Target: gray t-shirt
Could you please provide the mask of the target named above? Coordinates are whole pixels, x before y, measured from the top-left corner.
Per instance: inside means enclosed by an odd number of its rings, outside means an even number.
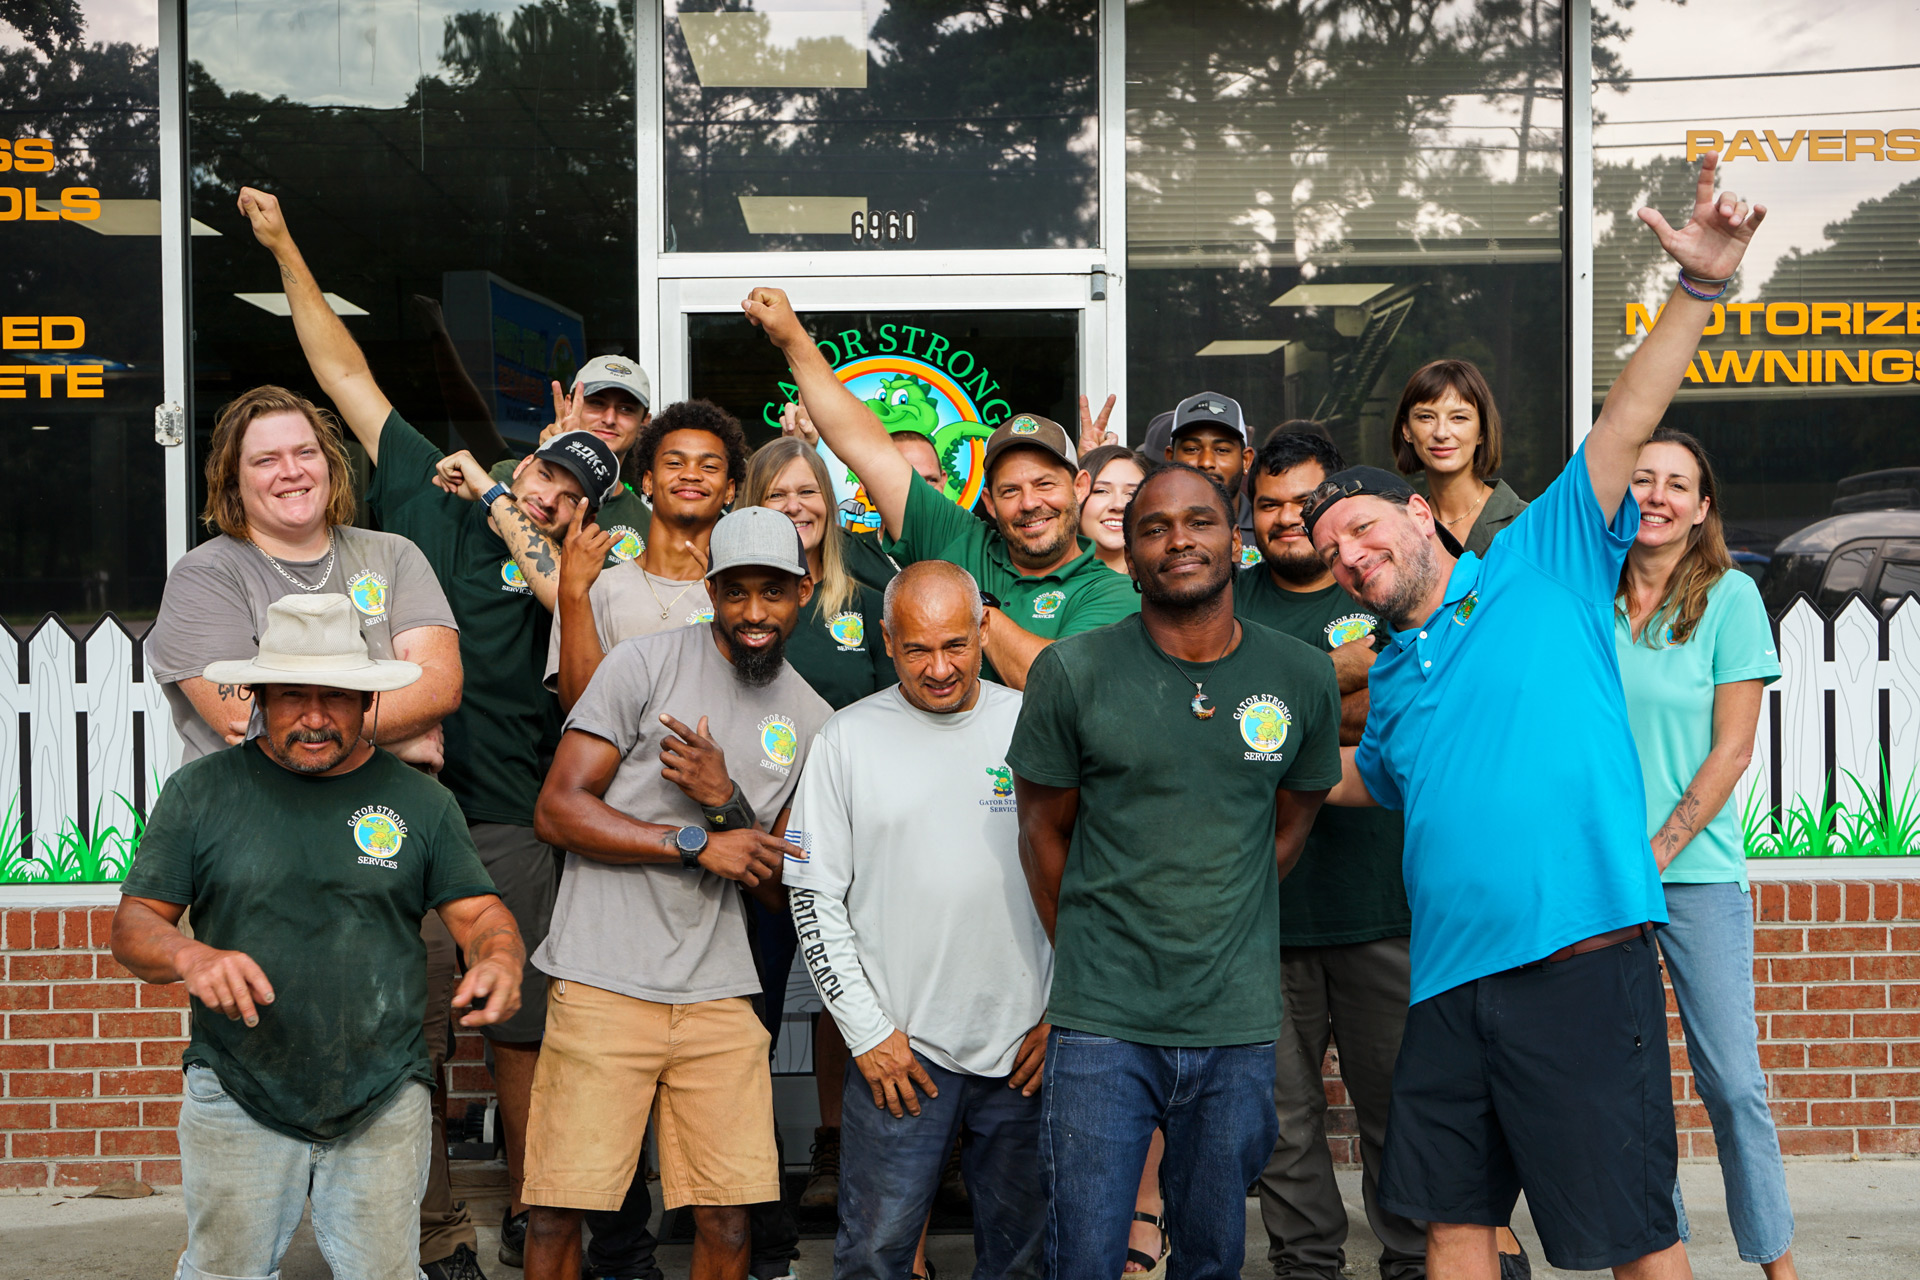
[[[143,644],[147,662],[164,687],[176,729],[184,743],[183,764],[227,747],[225,739],[201,718],[177,682],[200,675],[210,662],[253,658],[269,604],[299,589],[275,568],[275,563],[313,590],[347,595],[355,607],[371,658],[394,658],[393,637],[422,625],[458,629],[452,611],[426,558],[414,543],[398,535],[337,525],[332,529],[337,555],[329,573],[326,554],[312,561],[270,560],[256,545],[221,534],[184,555],[168,575],[158,615]],[[261,729],[256,709],[249,738]]]
[[[633,560],[606,567],[590,588],[589,599],[602,652],[609,652],[622,641],[713,621],[712,603],[702,580],[679,581],[650,574]],[[546,687],[557,692],[561,642],[561,616],[555,609],[544,677]]]
[[[609,652],[563,727],[610,741],[624,757],[604,797],[610,806],[638,820],[681,826],[704,826],[702,808],[662,775],[658,752],[669,732],[658,718],[664,713],[691,727],[707,716],[710,734],[724,753],[728,770],[765,828],[789,802],[808,748],[832,710],[789,665],[764,688],[745,685],[718,649],[710,626],[681,628],[620,643]],[[548,937],[532,959],[542,972],[644,1000],[679,1004],[753,994],[761,990],[747,942],[741,888],[729,879],[672,864],[610,864],[568,853]]]

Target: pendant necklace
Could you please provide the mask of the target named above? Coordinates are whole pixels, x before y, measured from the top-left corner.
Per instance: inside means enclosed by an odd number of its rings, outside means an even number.
[[[1204,693],[1203,681],[1195,679],[1187,673],[1180,663],[1149,637],[1149,641],[1160,655],[1167,660],[1186,681],[1194,686],[1194,695],[1189,704],[1191,714],[1197,719],[1205,720],[1214,716],[1216,709]],[[1227,642],[1214,662],[1222,661],[1232,646],[1238,629],[1237,620],[1230,629]]]
[[[692,587],[702,581],[697,579],[693,582],[688,583],[671,601],[662,602],[658,592],[654,587],[651,575],[643,569],[643,577],[655,602],[660,608],[660,616],[662,620],[666,620],[673,605],[677,604]]]

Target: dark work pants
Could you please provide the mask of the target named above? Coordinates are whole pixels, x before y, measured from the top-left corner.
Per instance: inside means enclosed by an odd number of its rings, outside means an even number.
[[[446,1096],[443,1070],[448,1053],[450,1006],[459,970],[457,945],[437,912],[429,912],[421,921],[420,934],[426,948],[427,994],[423,1029],[434,1083],[431,1092],[432,1127],[429,1175],[420,1210],[420,1261],[423,1265],[445,1260],[462,1244],[477,1250],[476,1232],[463,1203],[457,1206],[452,1197],[445,1125]]]
[[[1344,1266],[1348,1222],[1326,1141],[1326,1099],[1321,1067],[1331,1038],[1338,1048],[1341,1079],[1356,1114],[1363,1165],[1363,1198],[1369,1223],[1384,1246],[1379,1265],[1382,1280],[1419,1280],[1426,1275],[1424,1226],[1384,1209],[1379,1202],[1379,1178],[1393,1072],[1407,1013],[1410,980],[1409,939],[1404,936],[1342,946],[1283,948],[1284,1022],[1276,1048],[1275,1106],[1281,1133],[1260,1179],[1261,1213],[1270,1240],[1269,1257],[1279,1280],[1337,1280]]]

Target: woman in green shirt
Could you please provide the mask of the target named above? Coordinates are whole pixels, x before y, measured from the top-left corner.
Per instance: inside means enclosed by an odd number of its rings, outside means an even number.
[[[1437,520],[1469,551],[1483,556],[1494,537],[1528,506],[1503,480],[1489,479],[1501,464],[1501,419],[1490,388],[1477,367],[1466,360],[1444,359],[1425,364],[1408,379],[1395,414],[1391,441],[1397,466],[1403,475],[1424,472],[1427,494]]]
[[[1735,571],[1725,543],[1714,475],[1698,440],[1662,427],[1641,450],[1631,486],[1640,510],[1639,528],[1623,569],[1616,599],[1616,645],[1628,713],[1643,772],[1652,855],[1660,866],[1670,923],[1659,931],[1660,948],[1676,997],[1697,1089],[1711,1120],[1724,1179],[1729,1217],[1741,1259],[1761,1266],[1770,1280],[1789,1280],[1796,1275],[1790,1251],[1794,1222],[1757,1046],[1753,973],[1753,919],[1740,821],[1728,801],[1749,762],[1765,685],[1780,676],[1775,642],[1757,589],[1749,577]]]

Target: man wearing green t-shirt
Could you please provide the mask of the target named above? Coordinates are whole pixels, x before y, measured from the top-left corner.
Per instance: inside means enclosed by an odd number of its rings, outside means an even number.
[[[1392,1076],[1408,1005],[1410,913],[1401,874],[1403,823],[1392,810],[1326,807],[1316,817],[1299,862],[1280,887],[1281,979],[1287,1018],[1276,1048],[1275,1104],[1281,1133],[1260,1180],[1261,1206],[1276,1274],[1292,1280],[1336,1280],[1344,1267],[1348,1221],[1325,1138],[1326,1097],[1321,1067],[1331,1038],[1338,1043],[1340,1075],[1356,1110],[1361,1141],[1364,1205],[1382,1249],[1381,1280],[1418,1280],[1426,1274],[1424,1228],[1378,1204],[1379,1173]],[[1378,616],[1352,602],[1314,552],[1301,515],[1307,495],[1346,465],[1332,442],[1317,433],[1278,432],[1260,449],[1251,472],[1253,528],[1261,562],[1239,572],[1234,591],[1235,613],[1330,653],[1342,696],[1342,745],[1357,743],[1367,716],[1366,682]]]
[[[1098,558],[1090,541],[1079,536],[1079,512],[1092,481],[1078,470],[1073,442],[1059,425],[1036,415],[1019,414],[997,428],[985,446],[985,499],[995,520],[991,528],[928,485],[892,443],[884,426],[867,406],[846,389],[804,329],[783,290],[755,288],[741,307],[784,354],[808,413],[827,446],[856,474],[882,518],[889,553],[902,564],[923,559],[947,560],[970,571],[994,607],[987,645],[988,674],[1015,689],[1023,688],[1033,659],[1054,640],[1118,621],[1138,608],[1134,592]]]
[[[259,737],[187,764],[162,788],[113,921],[114,957],[145,982],[184,984],[192,1000],[192,1038],[183,1056],[187,1081],[178,1126],[189,1240],[178,1271],[182,1277],[271,1276],[311,1197],[314,1228],[337,1274],[377,1280],[413,1280],[419,1273],[419,1212],[431,1159],[430,1060],[422,1029],[428,989],[421,916],[435,910],[466,954],[468,971],[451,998],[467,1026],[495,1025],[515,1011],[525,953],[512,917],[495,894],[452,795],[371,742],[373,695],[402,688],[421,676],[415,663],[370,659],[356,611],[345,595],[289,596],[270,604],[257,655],[208,665],[207,679],[247,687],[264,723]],[[177,924],[191,906],[194,934],[190,940]]]
[[[1123,530],[1130,573],[1142,596],[1139,615],[1053,645],[1034,662],[1007,760],[1014,775],[1023,862],[1032,898],[1057,948],[1045,1073],[1045,1159],[1052,1204],[1046,1274],[1064,1277],[1120,1276],[1143,1162],[1156,1126],[1166,1135],[1161,1176],[1182,1272],[1193,1277],[1238,1276],[1245,1255],[1244,1193],[1273,1151],[1275,1040],[1281,1028],[1279,881],[1299,855],[1327,788],[1339,780],[1338,691],[1331,664],[1300,641],[1234,616],[1234,571],[1240,549],[1231,500],[1213,476],[1172,463],[1143,481],[1127,508]]]
[[[461,707],[446,718],[443,781],[458,801],[486,867],[530,947],[544,939],[557,889],[554,853],[533,833],[533,810],[542,780],[541,746],[558,735],[558,710],[540,680],[550,621],[520,565],[554,561],[576,506],[601,499],[617,482],[617,462],[602,441],[585,431],[554,438],[518,465],[511,487],[495,484],[468,454],[447,457],[399,415],[373,378],[362,351],[329,306],[294,242],[274,196],[243,187],[238,205],[278,264],[297,337],[316,379],[375,465],[366,503],[383,528],[413,540],[440,581],[459,628],[465,682]],[[511,1191],[502,1260],[517,1266],[525,1218],[519,1187],[527,1108],[545,1017],[546,979],[529,968],[519,1014],[483,1029],[491,1045]],[[485,491],[479,503],[462,500],[460,489]]]

